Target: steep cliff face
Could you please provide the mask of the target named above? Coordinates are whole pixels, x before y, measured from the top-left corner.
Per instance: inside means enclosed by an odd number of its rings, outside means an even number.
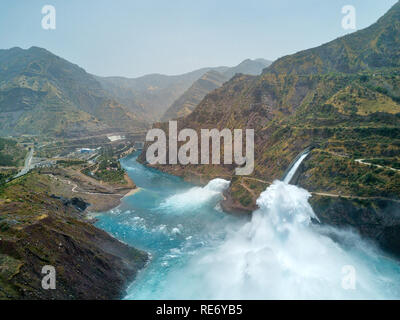
[[[143,268],[148,259],[147,254],[139,250],[127,246],[96,227],[84,220],[81,212],[87,205],[79,199],[66,200],[50,196],[49,191],[50,178],[45,176],[33,173],[18,179],[6,185],[1,186],[0,193],[0,299],[117,299],[122,297],[126,286],[129,281],[133,280],[139,269]],[[45,265],[52,265],[56,271],[56,290],[44,290],[41,284],[42,278],[46,275],[41,273]]]
[[[363,237],[375,240],[383,249],[400,258],[400,218],[399,207],[400,203],[391,200],[379,199],[357,199],[335,198],[315,195],[309,200],[315,212],[322,223],[340,227],[352,228],[360,233]]]

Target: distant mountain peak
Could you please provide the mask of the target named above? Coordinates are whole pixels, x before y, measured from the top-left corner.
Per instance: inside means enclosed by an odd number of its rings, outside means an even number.
[[[222,86],[225,82],[239,74],[258,75],[262,72],[263,69],[271,64],[268,60],[262,59],[253,60],[249,59],[246,59],[235,67],[222,69],[220,68],[212,69],[205,73],[201,78],[194,82],[192,86],[186,91],[176,100],[172,104],[165,113],[162,120],[165,121],[186,116],[191,113],[206,95],[212,91]]]

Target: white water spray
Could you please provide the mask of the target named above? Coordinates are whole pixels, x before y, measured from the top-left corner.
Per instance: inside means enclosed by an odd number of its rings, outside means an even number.
[[[152,294],[152,298],[186,299],[374,299],[399,297],[398,280],[398,265],[394,263],[377,256],[376,251],[368,247],[357,235],[347,231],[341,231],[328,227],[315,226],[310,222],[316,216],[307,200],[312,196],[308,191],[288,184],[307,154],[303,154],[294,165],[283,182],[277,180],[263,192],[257,201],[259,209],[253,213],[251,221],[236,229],[232,227],[225,239],[214,247],[198,251],[186,266],[172,271],[166,276],[163,288]],[[209,186],[217,185],[227,187],[226,181],[214,180],[206,188],[194,188],[183,194],[171,197],[166,202],[170,206],[186,210],[210,197],[210,192],[217,192]],[[356,272],[355,287],[350,290],[343,287],[343,271],[345,266],[351,266]],[[327,236],[330,232],[352,241],[349,246],[345,248]],[[381,274],[377,267],[377,260],[382,266],[382,259],[384,267]]]
[[[222,179],[215,179],[211,181],[204,187],[195,187],[183,193],[174,195],[166,199],[159,207],[164,210],[169,208],[174,210],[176,212],[188,212],[186,211],[199,208],[208,202],[221,196],[222,192],[229,187],[230,182],[226,180]]]

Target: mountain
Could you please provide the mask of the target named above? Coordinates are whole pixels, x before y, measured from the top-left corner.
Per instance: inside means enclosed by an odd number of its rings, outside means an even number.
[[[73,135],[126,130],[133,130],[140,127],[144,127],[143,120],[127,110],[124,106],[112,99],[96,79],[80,67],[61,58],[44,49],[35,47],[28,49],[14,48],[7,50],[0,50],[0,134],[5,135],[30,134]]]
[[[247,59],[243,61],[238,65],[227,70],[223,72],[224,76],[228,78],[229,79],[231,78],[236,74],[259,75],[266,67],[270,66],[272,62],[268,60],[259,58],[260,59],[250,60],[252,59]]]
[[[192,84],[206,73],[212,69],[218,71],[222,72],[228,69],[227,67],[218,67],[216,68],[205,68],[193,71],[185,74],[172,76],[159,74],[153,74],[147,75],[137,78],[111,77],[95,77],[101,84],[103,89],[107,91],[112,97],[129,108],[133,112],[143,117],[147,120],[151,122],[159,121],[162,116],[168,107],[188,89]]]
[[[377,22],[368,28],[335,40],[321,46],[281,58],[264,70],[260,76],[236,75],[221,87],[208,94],[190,115],[178,120],[178,128],[192,128],[199,132],[203,128],[255,129],[255,171],[250,177],[234,176],[234,165],[157,165],[158,169],[178,175],[194,182],[204,182],[215,177],[231,177],[231,185],[222,204],[225,209],[234,212],[250,212],[256,208],[255,198],[275,179],[280,179],[294,158],[308,147],[313,149],[292,181],[314,193],[310,201],[321,221],[335,225],[344,225],[354,227],[363,235],[376,239],[383,246],[400,255],[400,238],[395,236],[400,230],[400,221],[396,214],[400,192],[400,173],[397,169],[400,163],[400,3],[398,2]],[[167,123],[157,125],[167,130]]]
[[[270,65],[270,61],[263,59],[252,60],[248,59],[236,66],[222,71],[211,70],[204,74],[201,78],[194,82],[192,86],[181,95],[168,109],[165,113],[162,119],[164,121],[181,117],[190,114],[194,109],[208,93],[223,85],[223,83],[227,81],[235,75],[239,73],[253,75],[259,75],[263,69]]]
[[[162,120],[165,121],[185,116],[191,113],[195,108],[208,93],[223,85],[229,78],[223,74],[212,70],[204,74],[201,78],[194,82],[192,86],[181,95],[167,110],[163,116]]]
[[[374,24],[363,30],[345,36],[325,44],[319,47],[303,51],[296,54],[278,59],[267,72],[291,74],[313,74],[333,72],[352,73],[379,68],[387,68],[398,67],[400,63],[400,54],[398,50],[400,43],[399,35],[400,21],[399,3],[397,3],[388,13]]]

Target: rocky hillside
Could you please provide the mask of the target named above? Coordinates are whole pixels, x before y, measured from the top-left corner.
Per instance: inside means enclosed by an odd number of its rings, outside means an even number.
[[[111,131],[130,130],[144,126],[143,120],[127,110],[124,106],[112,99],[95,78],[87,73],[81,68],[41,48],[33,47],[27,50],[19,48],[14,48],[7,50],[0,50],[0,135],[32,134],[69,135],[81,135],[85,134]]]
[[[123,244],[84,220],[81,212],[85,209],[88,204],[77,198],[70,199],[54,196],[50,193],[53,182],[50,177],[36,173],[31,173],[0,187],[0,300],[5,299],[115,299],[123,297],[126,284],[133,280],[138,270],[144,266],[148,258],[147,254]],[[40,284],[44,276],[41,272],[44,265],[54,266],[56,271],[56,290],[44,290]]]
[[[398,54],[400,50],[400,3],[397,3],[387,14],[371,27],[335,40],[322,46],[279,59],[259,76],[237,75],[218,89],[207,95],[192,113],[178,122],[179,128],[193,128],[199,130],[203,128],[251,128],[255,130],[255,171],[251,177],[233,177],[234,166],[204,166],[200,165],[178,166],[158,166],[162,170],[183,176],[188,180],[202,182],[216,176],[231,177],[232,183],[226,195],[225,209],[232,211],[249,212],[255,209],[255,198],[275,179],[279,179],[296,155],[307,147],[313,147],[313,151],[305,162],[297,179],[298,184],[317,194],[329,198],[346,197],[362,199],[390,199],[397,208],[400,191],[400,172],[396,169],[399,164],[400,148],[400,62]],[[366,213],[362,207],[357,207],[347,212]],[[322,210],[317,210],[322,217],[329,208],[321,206]],[[400,226],[400,220],[395,225]]]
[[[217,88],[221,87],[224,83],[238,73],[252,75],[259,75],[263,69],[270,65],[270,61],[263,59],[252,60],[248,59],[234,67],[221,71],[212,70],[204,74],[201,78],[194,82],[192,86],[170,106],[163,116],[162,121],[179,118],[190,114],[206,95]]]

